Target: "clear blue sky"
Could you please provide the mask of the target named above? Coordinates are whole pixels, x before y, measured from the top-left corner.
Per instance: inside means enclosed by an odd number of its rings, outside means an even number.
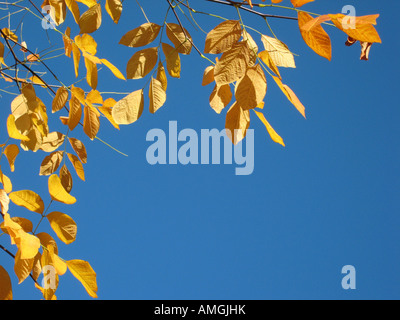
[[[286,149],[272,141],[262,124],[253,113],[251,126],[255,131],[255,169],[252,175],[239,177],[234,174],[235,165],[177,165],[151,166],[146,161],[146,151],[151,143],[146,141],[146,133],[153,128],[168,129],[169,120],[178,121],[178,129],[191,128],[197,130],[224,127],[226,110],[219,116],[207,104],[213,86],[201,87],[202,71],[209,65],[194,52],[189,56],[182,56],[182,80],[170,79],[167,104],[154,116],[149,113],[147,100],[142,118],[136,123],[117,131],[104,121],[98,136],[130,156],[125,158],[97,141],[89,142],[79,128],[72,135],[85,142],[89,156],[85,169],[87,181],[82,184],[74,174],[74,194],[79,200],[71,207],[56,204],[51,208],[69,214],[78,224],[78,240],[69,247],[59,243],[60,255],[66,259],[83,259],[89,261],[97,273],[99,299],[400,299],[399,170],[400,111],[397,97],[399,64],[395,56],[399,51],[397,17],[400,6],[396,1],[339,1],[317,0],[303,8],[317,13],[339,13],[344,5],[355,4],[357,15],[380,14],[377,28],[384,43],[372,46],[370,62],[359,61],[359,44],[349,48],[344,45],[346,36],[335,28],[326,28],[333,42],[333,61],[329,62],[313,53],[303,42],[295,22],[274,20],[270,22],[278,37],[296,53],[297,70],[282,70],[282,78],[296,93],[306,107],[307,121],[301,116],[282,94],[270,78],[264,113],[274,128],[285,139]],[[125,1],[125,11],[117,28],[106,15],[101,31],[92,34],[99,43],[98,56],[107,58],[122,70],[135,50],[117,44],[124,33],[146,22],[134,1]],[[12,178],[14,190],[33,189],[48,203],[47,178],[35,176],[45,155],[41,152],[36,154],[20,154]],[[103,68],[98,90],[131,92],[142,87],[143,81],[119,81]],[[89,299],[84,289],[69,273],[61,278],[57,296],[61,299]],[[28,28],[26,23],[23,30],[30,48],[50,46],[39,26]],[[41,295],[28,279],[20,286],[13,281],[14,296],[18,299],[40,299]],[[345,291],[341,286],[343,265],[353,265],[357,271],[357,290]],[[49,65],[69,83],[74,82],[71,59],[62,58],[56,63],[50,60]],[[227,18],[237,19],[236,11],[228,7],[215,6],[205,1],[192,1],[192,5],[200,10],[216,10]],[[142,0],[150,21],[161,23],[166,9],[165,1],[150,7]],[[6,140],[5,125],[11,98],[2,93],[0,142]],[[269,35],[262,19],[243,13],[244,22]],[[220,20],[199,15],[195,17],[207,32],[211,30]],[[189,26],[189,30],[199,48],[204,48],[204,34]],[[14,206],[10,214],[38,219],[33,214]],[[0,252],[1,264],[12,272],[11,258]],[[50,106],[48,95],[43,91],[37,94]],[[49,32],[50,39],[59,40],[58,34]],[[53,128],[62,130],[56,116]],[[49,231],[49,226],[44,223],[40,231]],[[169,21],[176,22],[171,14]],[[279,14],[288,12],[270,11]]]

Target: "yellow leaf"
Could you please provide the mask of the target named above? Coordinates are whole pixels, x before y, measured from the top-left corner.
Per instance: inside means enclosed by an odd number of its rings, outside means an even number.
[[[73,43],[71,44],[72,48],[73,58],[74,64],[74,68],[76,77],[78,77],[79,73],[79,66],[81,55],[81,53],[78,47],[75,43]]]
[[[161,83],[158,79],[151,78],[149,93],[150,103],[150,112],[154,114],[155,112],[163,106],[166,101],[166,93],[163,88]]]
[[[35,212],[42,214],[44,211],[44,205],[43,201],[39,195],[32,191],[28,190],[21,190],[23,191],[18,191],[10,193],[9,196],[10,200],[16,205],[24,207],[30,211]]]
[[[84,131],[88,137],[92,140],[95,138],[100,128],[99,113],[94,107],[88,106],[86,104],[84,111],[84,118],[83,127]]]
[[[59,132],[50,132],[45,138],[44,136],[41,144],[40,147],[41,151],[42,150],[49,153],[53,152],[57,149],[63,144],[65,139],[65,135],[64,135]]]
[[[13,300],[13,297],[11,280],[6,270],[1,266],[0,267],[0,284],[1,282],[0,291],[0,300],[2,301],[9,300]]]
[[[72,14],[76,23],[79,23],[80,13],[79,7],[75,0],[65,0],[66,5]]]
[[[120,44],[130,47],[140,47],[148,45],[156,39],[162,27],[153,23],[146,23],[126,33],[121,39],[119,43]]]
[[[103,104],[103,99],[99,91],[95,90],[92,90],[87,94],[85,102],[89,104],[89,105],[96,104]]]
[[[263,43],[266,51],[267,50],[276,66],[279,67],[296,68],[293,54],[291,53],[286,44],[279,40],[275,38],[264,35],[262,35],[261,39]]]
[[[79,280],[86,290],[89,295],[94,298],[97,298],[97,292],[98,290],[96,278],[96,274],[88,262],[80,260],[71,260],[67,262],[68,268],[78,281]]]
[[[66,165],[64,164],[61,168],[59,174],[59,178],[60,176],[61,183],[65,190],[69,193],[71,192],[73,186],[73,182],[71,174]]]
[[[96,89],[97,88],[98,80],[98,72],[96,64],[86,57],[84,59],[87,72],[87,74],[86,76],[87,82],[92,89]]]
[[[12,185],[11,181],[7,176],[2,173],[1,168],[0,171],[0,181],[3,185],[4,190],[8,193],[12,192]]]
[[[97,51],[97,44],[96,42],[92,36],[88,34],[84,34],[82,35],[77,35],[74,39],[75,42],[79,49],[90,54],[91,55],[96,55]]]
[[[305,108],[298,98],[292,90],[291,88],[284,84],[282,82],[280,79],[274,76],[273,77],[273,78],[278,85],[281,90],[285,95],[288,99],[296,108],[303,116],[305,119],[306,117],[305,112]]]
[[[248,129],[250,125],[250,117],[249,110],[244,110],[235,102],[231,107],[227,113],[226,118],[225,129],[226,127],[226,133],[232,142],[236,145],[245,138]]]
[[[21,256],[21,252],[19,249],[15,257],[14,269],[15,273],[17,276],[20,284],[29,276],[32,270],[34,265],[35,257],[30,259],[22,259]]]
[[[54,238],[47,233],[43,232],[41,233],[39,233],[36,235],[39,239],[42,246],[46,248],[47,247],[50,245],[54,248],[54,253],[57,254],[58,254],[58,249],[56,241],[53,239]]]
[[[258,56],[278,77],[281,78],[281,76],[278,68],[275,64],[270,55],[268,52],[269,51],[264,50],[258,54]]]
[[[265,126],[273,141],[282,145],[283,146],[285,146],[283,139],[279,136],[269,123],[265,117],[264,114],[255,110],[253,110]]]
[[[72,95],[75,96],[79,100],[82,105],[85,105],[85,94],[84,90],[78,87],[75,87],[74,84],[71,88]]]
[[[64,108],[68,100],[69,95],[68,91],[65,87],[61,87],[57,90],[55,98],[53,99],[52,106],[52,113],[58,112],[59,111]]]
[[[116,103],[112,110],[112,116],[115,122],[120,125],[128,125],[133,123],[139,119],[143,111],[144,105],[144,101],[143,90],[141,89],[133,92]]]
[[[114,120],[112,116],[112,109],[111,107],[103,106],[101,107],[98,108],[98,109],[109,121],[115,128],[119,130],[119,126]]]
[[[70,27],[67,27],[67,28],[64,35],[63,36],[64,50],[65,54],[67,57],[71,57],[72,47],[72,41],[70,37],[71,30]],[[66,0],[69,1],[74,1],[72,0]]]
[[[70,137],[69,140],[70,143],[72,147],[84,165],[85,164],[87,163],[87,154],[86,149],[83,143],[79,140],[75,138]]]
[[[231,49],[239,40],[241,38],[242,32],[240,21],[234,20],[226,20],[218,25],[211,31],[207,34],[204,52],[212,54],[217,54],[225,52]]]
[[[265,76],[261,67],[258,63],[257,65],[247,69],[245,76],[239,81],[236,87],[235,91],[235,95],[237,103],[245,110],[253,109],[263,101],[267,91],[267,84]]]
[[[57,170],[60,165],[62,160],[63,160],[63,152],[61,151],[57,151],[45,157],[41,164],[40,171],[39,175],[44,176],[48,176],[52,174]]]
[[[312,2],[315,0],[291,0],[292,3],[295,8],[300,7],[310,2]]]
[[[102,15],[101,8],[100,4],[95,4],[82,14],[80,18],[78,23],[80,28],[80,34],[87,33],[92,33],[97,30],[98,30],[101,25],[102,21]]]
[[[203,74],[202,85],[202,86],[206,86],[211,83],[214,82],[214,66],[210,66],[206,68]]]
[[[71,244],[76,240],[77,230],[77,226],[74,220],[69,216],[60,212],[52,212],[46,216],[49,222],[51,227],[61,241],[62,241],[66,244]]]
[[[233,95],[230,87],[229,84],[228,84],[220,86],[216,85],[210,96],[209,101],[212,108],[216,113],[220,114],[225,107],[229,104],[232,99]]]
[[[31,233],[33,229],[33,225],[31,221],[25,218],[17,217],[12,217],[11,220],[21,226],[22,230],[28,233]],[[7,234],[9,234],[7,229],[4,227],[4,223],[2,223],[0,227],[3,232]]]
[[[11,30],[7,28],[3,28],[2,31],[6,37],[14,41],[14,42],[18,42],[18,36],[15,35]]]
[[[120,70],[107,60],[105,59],[100,59],[101,63],[103,63],[117,78],[122,80],[126,80],[125,76],[122,74]]]
[[[181,66],[180,58],[179,54],[177,50],[171,46],[165,43],[162,43],[162,47],[167,63],[167,70],[171,77],[178,78],[180,78]]]
[[[14,115],[10,114],[7,120],[7,129],[9,137],[13,139],[25,141],[29,141],[30,140],[28,136],[22,135],[17,128],[15,123],[15,119]]]
[[[165,69],[161,61],[160,61],[158,65],[157,74],[156,79],[160,81],[165,92],[167,91],[168,83],[167,75],[166,74]]]
[[[48,183],[48,187],[50,195],[52,199],[52,200],[71,205],[72,204],[76,203],[76,198],[70,195],[64,188],[59,177],[55,174],[54,174],[49,177]]]
[[[49,3],[52,7],[54,11],[55,15],[53,16],[52,17],[57,26],[61,24],[65,21],[66,15],[66,5],[64,0],[49,0]]]
[[[82,116],[82,108],[79,99],[72,95],[69,104],[70,108],[69,113],[68,125],[70,130],[73,131],[80,121]]]
[[[331,61],[332,55],[331,41],[329,36],[322,27],[321,25],[317,25],[308,32],[303,30],[302,27],[307,23],[314,19],[312,16],[305,12],[299,11],[298,14],[298,21],[301,34],[303,39],[307,45],[319,55]]]
[[[78,176],[81,180],[85,181],[85,177],[84,170],[83,166],[79,159],[75,155],[71,154],[68,153],[68,157],[74,168]]]
[[[62,276],[63,275],[67,272],[67,265],[65,261],[61,259],[58,255],[54,254],[53,260],[54,266],[58,275]]]
[[[144,77],[152,71],[155,66],[157,62],[158,56],[158,52],[156,47],[152,48],[149,48],[141,50],[135,53],[128,62],[126,71],[128,79],[139,79]]]
[[[81,3],[82,3],[90,8],[96,5],[97,4],[97,0],[74,0]]]
[[[33,259],[36,255],[40,247],[40,240],[36,237],[25,232],[19,224],[13,221],[7,212],[4,216],[4,223],[3,225],[7,230],[11,238],[11,243],[17,245],[21,260],[22,259]]]
[[[10,199],[9,198],[6,191],[2,189],[0,189],[0,208],[2,213],[4,214],[8,212]]]
[[[121,0],[106,0],[106,10],[114,22],[115,23],[117,24],[119,20],[123,9]]]
[[[244,76],[246,72],[249,62],[250,53],[247,45],[245,42],[241,42],[234,45],[231,50],[224,53],[221,58],[215,65],[214,74],[216,84],[220,86],[227,84],[232,83],[238,80]]]
[[[190,54],[192,47],[192,39],[189,33],[186,29],[181,29],[183,28],[179,25],[174,23],[167,23],[166,28],[166,32],[167,36],[171,42],[172,42],[179,53],[187,55]]]
[[[4,149],[4,154],[6,157],[8,161],[10,166],[11,172],[14,172],[15,168],[14,164],[17,156],[19,153],[19,149],[17,145],[11,144]]]

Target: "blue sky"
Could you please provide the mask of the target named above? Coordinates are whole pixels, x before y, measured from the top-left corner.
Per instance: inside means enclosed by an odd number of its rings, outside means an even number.
[[[251,126],[255,131],[255,170],[251,176],[235,176],[235,165],[148,165],[145,152],[152,143],[145,140],[148,130],[159,128],[168,131],[169,121],[177,121],[179,129],[224,129],[226,110],[218,116],[207,103],[213,86],[201,87],[202,74],[208,64],[193,51],[190,56],[182,56],[181,80],[170,78],[167,104],[154,115],[149,114],[147,101],[142,118],[134,124],[117,131],[104,121],[98,136],[130,156],[125,158],[97,141],[89,142],[79,128],[72,135],[84,141],[89,154],[85,184],[75,176],[73,193],[78,199],[77,205],[69,206],[56,204],[51,208],[69,214],[78,224],[78,240],[70,246],[59,244],[60,254],[65,259],[81,259],[89,261],[97,273],[99,299],[400,299],[399,172],[399,112],[397,97],[399,62],[394,56],[399,51],[397,17],[400,6],[396,1],[338,1],[318,0],[303,8],[317,13],[339,13],[344,5],[355,5],[358,15],[380,14],[377,28],[384,43],[372,46],[369,62],[359,61],[360,46],[345,47],[346,36],[337,29],[326,27],[333,44],[333,60],[329,62],[313,53],[301,38],[295,21],[269,20],[278,37],[296,53],[297,70],[282,70],[283,81],[292,88],[306,107],[307,121],[298,113],[269,77],[264,113],[271,124],[286,142],[285,148],[273,142],[259,119],[252,113]],[[101,30],[93,34],[99,45],[97,56],[107,58],[122,70],[136,49],[116,45],[124,33],[146,22],[135,1],[125,1],[125,11],[118,26],[114,26],[106,16]],[[16,173],[10,174],[15,190],[33,189],[49,202],[46,178],[37,176],[44,153],[28,154],[22,153],[16,161]],[[133,92],[145,83],[137,80],[118,81],[105,69],[100,72],[99,91]],[[57,296],[61,299],[88,299],[85,289],[68,273],[61,278]],[[24,25],[24,34],[30,48],[51,46],[38,25],[30,28]],[[346,291],[341,288],[341,268],[351,264],[357,269],[357,290]],[[41,299],[29,278],[20,286],[13,282],[14,296],[18,299]],[[74,81],[72,60],[61,58],[62,63],[49,60],[49,65],[69,83]],[[228,7],[215,6],[205,1],[192,1],[192,6],[202,11],[213,10],[228,18],[237,19],[236,11]],[[162,23],[166,4],[150,7],[142,0],[150,21]],[[268,35],[268,30],[262,19],[243,13],[244,22]],[[6,141],[5,123],[12,97],[3,94],[1,141]],[[208,32],[221,20],[197,15],[196,20]],[[189,30],[199,48],[204,48],[204,34],[189,26]],[[10,214],[37,219],[33,214],[14,206]],[[12,262],[6,254],[0,254],[2,265],[12,272]],[[37,94],[50,106],[49,96],[43,91]],[[49,37],[56,45],[59,35],[50,32]],[[55,117],[53,129],[63,130]],[[282,10],[270,11],[277,14],[293,14]],[[40,231],[49,231],[49,225],[43,224]],[[176,22],[171,14],[169,21]]]

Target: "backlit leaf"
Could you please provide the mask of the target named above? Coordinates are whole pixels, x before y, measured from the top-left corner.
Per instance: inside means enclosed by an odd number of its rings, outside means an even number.
[[[121,39],[119,43],[120,44],[130,47],[140,47],[148,45],[156,39],[162,27],[153,23],[146,23],[126,33]]]
[[[1,266],[0,267],[0,284],[1,282],[0,291],[0,300],[4,301],[5,300],[13,300],[12,285],[11,280],[6,270]]]
[[[39,195],[32,191],[28,190],[21,190],[23,191],[18,191],[10,193],[9,196],[10,200],[16,205],[24,207],[29,210],[41,214],[44,212],[44,205],[43,201]]]
[[[139,119],[143,111],[144,105],[144,101],[143,90],[138,90],[133,92],[116,103],[112,110],[112,116],[115,122],[120,125],[128,125],[133,123]]]
[[[76,240],[77,230],[77,226],[74,220],[69,216],[60,212],[52,212],[46,216],[53,230],[61,241],[62,241],[66,244],[71,244]]]
[[[19,153],[19,149],[17,145],[13,144],[9,144],[4,150],[4,154],[6,157],[9,163],[11,172],[14,172],[15,168],[14,164],[15,164],[16,157],[17,157]]]
[[[102,15],[101,8],[100,4],[96,4],[91,7],[85,12],[82,14],[80,18],[78,23],[80,28],[80,34],[87,33],[92,33],[97,30],[98,30],[101,25],[102,21]]]
[[[141,50],[135,53],[128,62],[126,71],[128,79],[139,79],[144,77],[152,71],[155,66],[157,62],[158,57],[158,53],[157,48],[149,48]]]
[[[52,199],[53,200],[66,204],[70,205],[76,203],[76,198],[70,195],[64,188],[59,177],[55,174],[54,174],[49,177],[48,183],[48,187],[50,195]]]
[[[97,293],[98,289],[97,285],[96,274],[88,262],[80,260],[71,260],[67,262],[68,268],[77,280],[79,280],[86,290],[89,295],[94,298],[97,298]]]

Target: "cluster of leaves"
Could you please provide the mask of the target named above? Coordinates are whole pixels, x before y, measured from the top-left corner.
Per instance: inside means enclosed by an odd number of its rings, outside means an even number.
[[[20,42],[13,30],[6,28],[0,29],[4,44],[0,41],[0,65],[4,66],[0,72],[5,81],[15,83],[20,92],[11,104],[11,113],[7,120],[8,141],[1,146],[3,155],[7,158],[11,172],[15,171],[15,161],[21,150],[34,152],[41,151],[46,153],[40,167],[40,175],[48,177],[48,189],[51,201],[46,208],[41,197],[32,190],[13,191],[11,180],[0,169],[0,181],[4,188],[0,190],[1,215],[4,219],[1,225],[2,235],[7,235],[18,251],[14,254],[4,247],[0,247],[15,259],[14,270],[20,283],[30,277],[46,299],[55,299],[56,288],[39,285],[37,281],[45,266],[52,266],[56,271],[57,280],[69,270],[83,285],[90,296],[97,297],[96,274],[88,262],[81,260],[65,260],[60,256],[56,240],[47,232],[36,233],[42,221],[46,219],[59,240],[68,245],[76,241],[77,225],[69,215],[59,212],[47,212],[54,201],[69,205],[73,204],[78,200],[71,194],[73,185],[72,169],[81,180],[85,181],[84,165],[88,158],[84,143],[70,135],[80,126],[90,140],[96,139],[100,128],[101,118],[105,118],[117,129],[122,125],[129,125],[137,121],[143,113],[145,101],[145,89],[147,85],[149,113],[154,113],[164,106],[167,100],[168,77],[181,78],[181,58],[195,51],[210,64],[204,70],[202,86],[214,84],[209,100],[210,107],[219,115],[230,105],[226,115],[226,129],[231,140],[235,144],[243,140],[250,125],[251,109],[265,126],[273,141],[285,146],[284,141],[268,122],[263,112],[268,85],[267,76],[271,77],[287,98],[302,115],[306,118],[305,108],[291,88],[284,83],[279,68],[296,68],[294,55],[285,43],[277,38],[267,21],[269,15],[258,12],[255,8],[286,8],[296,12],[300,33],[305,42],[314,52],[328,60],[332,58],[331,40],[322,25],[336,27],[347,35],[346,45],[351,45],[358,41],[361,45],[361,59],[368,60],[371,44],[382,42],[374,27],[378,15],[349,18],[342,14],[318,15],[303,11],[300,7],[314,0],[290,0],[292,7],[277,6],[284,0],[273,0],[267,4],[248,0],[241,2],[226,0],[206,0],[218,4],[229,5],[237,11],[238,19],[232,20],[212,15],[223,20],[207,33],[203,51],[196,46],[188,30],[182,24],[176,9],[187,11],[194,22],[193,14],[210,14],[195,10],[188,1],[166,1],[169,6],[164,21],[158,24],[149,21],[127,32],[121,38],[118,44],[138,49],[127,62],[125,75],[108,60],[98,57],[97,44],[92,34],[99,29],[102,23],[102,5],[95,0],[45,0],[41,7],[52,6],[51,17],[56,26],[54,31],[59,33],[65,56],[72,60],[75,76],[79,77],[82,57],[86,70],[86,81],[90,91],[86,91],[75,84],[65,85],[60,81],[39,55],[29,50],[25,42]],[[129,94],[118,101],[108,98],[98,91],[98,68],[102,64],[119,80],[149,79],[144,87]],[[49,130],[49,113],[44,102],[37,95],[35,86],[50,92],[54,97],[51,103],[51,114],[65,112],[59,119],[66,130],[66,134]],[[246,25],[240,14],[242,10],[264,17],[271,34],[267,35]],[[10,202],[40,215],[40,219],[35,229],[31,220],[15,216],[11,217],[9,211]],[[5,269],[0,266],[0,299],[12,299],[12,289],[10,277]],[[114,23],[119,23],[123,8],[121,0],[107,0],[105,4],[106,11]],[[79,33],[74,38],[68,25],[63,33],[57,28],[66,21],[67,12],[71,13],[75,22],[79,27]],[[33,69],[32,64],[43,66],[60,83],[51,84],[38,72]],[[5,56],[7,48],[14,62],[7,66]],[[19,77],[19,68],[27,69],[27,78]],[[14,47],[20,47],[25,56],[19,59]],[[169,13],[174,13],[174,22],[168,21]],[[12,140],[19,141],[19,146],[8,142]],[[256,32],[261,42],[254,41]],[[32,2],[27,0],[33,7],[40,11]],[[158,38],[158,46],[152,45]],[[73,149],[67,153],[68,145]],[[14,70],[14,75],[7,72]]]

